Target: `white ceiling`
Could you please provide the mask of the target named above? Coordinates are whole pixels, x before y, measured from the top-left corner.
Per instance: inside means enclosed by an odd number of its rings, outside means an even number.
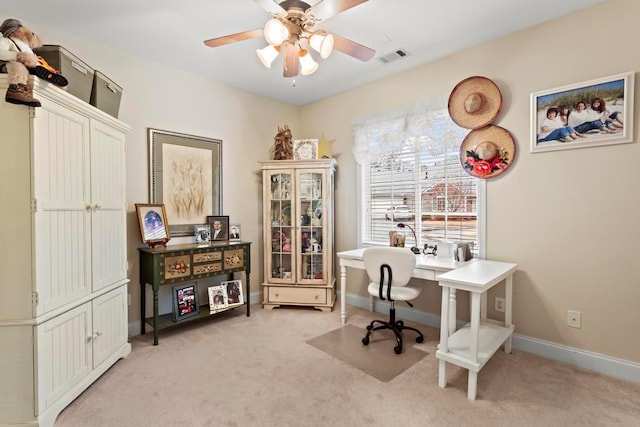
[[[346,90],[451,54],[495,38],[586,8],[604,0],[370,0],[316,25],[315,29],[322,28],[377,50],[374,60],[364,63],[336,50],[326,59],[317,58],[320,67],[316,74],[288,79],[282,77],[282,61],[278,57],[270,69],[264,68],[254,52],[267,44],[262,37],[215,48],[205,47],[203,40],[262,27],[271,16],[253,0],[3,0],[0,4],[0,20],[11,17],[30,22],[33,30],[38,33],[37,23],[156,61],[171,65],[241,89],[298,106],[304,105]],[[405,49],[410,55],[401,60],[384,64],[378,58],[399,49]],[[307,0],[312,5],[319,0]]]

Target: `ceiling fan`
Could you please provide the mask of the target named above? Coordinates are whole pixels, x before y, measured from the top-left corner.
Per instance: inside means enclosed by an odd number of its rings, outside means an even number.
[[[369,0],[321,0],[312,5],[304,1],[298,0],[253,0],[259,5],[272,14],[273,18],[268,21],[263,29],[256,29],[205,40],[204,44],[210,47],[215,47],[259,37],[263,35],[269,44],[265,48],[257,50],[257,55],[265,66],[270,68],[273,61],[282,50],[284,56],[283,65],[283,77],[296,77],[299,72],[304,75],[312,74],[318,69],[318,65],[309,52],[309,46],[319,53],[321,58],[326,58],[335,49],[362,61],[368,61],[374,57],[375,50],[335,34],[330,34],[324,30],[314,28],[315,24],[368,1]]]

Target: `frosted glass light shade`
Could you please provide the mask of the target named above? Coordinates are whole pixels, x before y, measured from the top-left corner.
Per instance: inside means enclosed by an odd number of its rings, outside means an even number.
[[[273,45],[269,45],[261,49],[256,50],[257,55],[261,61],[265,66],[265,67],[270,68],[272,63],[279,54],[279,49],[276,49]]]
[[[303,75],[308,75],[312,74],[317,70],[319,66],[317,62],[315,62],[307,50],[301,49],[299,53],[299,59],[301,67],[300,73]]]
[[[279,20],[274,18],[270,20],[266,23],[263,31],[265,39],[270,45],[275,46],[280,46],[285,40],[289,38],[289,31]]]
[[[332,51],[334,44],[334,36],[325,32],[316,32],[310,37],[309,42],[310,46],[315,50],[320,53],[321,58],[327,58]]]

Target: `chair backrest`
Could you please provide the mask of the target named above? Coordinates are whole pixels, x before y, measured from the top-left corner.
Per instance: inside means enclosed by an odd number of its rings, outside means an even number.
[[[380,266],[384,264],[389,265],[392,271],[392,286],[404,286],[408,284],[410,280],[416,264],[416,256],[409,249],[394,247],[372,247],[366,248],[363,252],[363,259],[367,273],[371,282],[378,284],[380,283]]]

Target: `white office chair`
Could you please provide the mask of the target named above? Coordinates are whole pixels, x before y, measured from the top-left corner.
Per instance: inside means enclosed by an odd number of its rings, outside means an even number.
[[[384,329],[391,329],[396,337],[397,346],[393,348],[396,354],[401,354],[403,345],[402,331],[408,329],[419,333],[416,342],[421,344],[424,340],[424,336],[418,329],[404,325],[404,321],[395,319],[395,301],[405,301],[408,305],[413,306],[409,301],[419,296],[421,292],[421,287],[407,286],[410,280],[416,264],[415,255],[408,249],[393,247],[375,247],[364,249],[363,258],[366,270],[371,282],[368,287],[368,294],[390,302],[389,321],[373,320],[367,327],[367,334],[362,340],[363,345],[368,345],[370,336],[374,331]],[[374,326],[377,322],[380,326]]]

